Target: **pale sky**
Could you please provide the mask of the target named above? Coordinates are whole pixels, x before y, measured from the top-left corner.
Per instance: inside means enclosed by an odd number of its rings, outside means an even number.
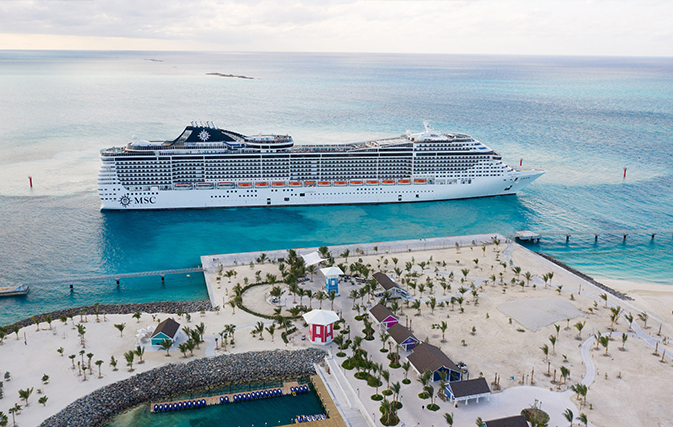
[[[201,0],[0,0],[0,49],[181,50],[228,51],[452,53],[459,54],[608,55],[625,56],[673,56],[673,0],[446,0],[428,1],[406,0],[251,0],[247,1]]]

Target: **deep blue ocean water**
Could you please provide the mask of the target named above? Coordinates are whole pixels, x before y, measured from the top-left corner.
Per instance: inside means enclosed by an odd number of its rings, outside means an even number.
[[[201,255],[256,250],[492,232],[510,234],[519,229],[556,230],[673,229],[673,58],[627,58],[334,54],[118,52],[0,52],[0,284],[16,284],[37,280],[197,266]],[[298,143],[355,141],[422,130],[422,120],[430,120],[436,130],[468,133],[498,151],[509,164],[543,168],[547,173],[516,196],[414,204],[324,207],[136,212],[100,212],[96,191],[99,149],[127,144],[135,134],[142,139],[174,139],[191,120],[211,120],[223,128],[250,134],[259,132],[290,133]],[[596,245],[592,237],[548,238],[532,248],[555,256],[585,272],[603,277],[672,284],[673,236],[650,236],[601,237]],[[125,279],[118,289],[113,282],[76,283],[72,292],[66,284],[34,286],[27,297],[0,299],[0,324],[59,308],[92,304],[207,298],[201,274],[167,276],[164,286],[158,278]],[[209,71],[256,77],[248,80],[208,76]],[[28,188],[28,175],[33,177],[35,188]]]

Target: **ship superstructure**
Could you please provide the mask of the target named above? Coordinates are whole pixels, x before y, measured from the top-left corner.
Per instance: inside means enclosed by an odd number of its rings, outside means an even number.
[[[502,162],[502,157],[487,146],[467,135],[435,132],[427,123],[422,133],[407,133],[398,137],[343,144],[295,144],[289,135],[258,135],[248,136],[216,127],[212,122],[192,122],[176,140],[156,142],[135,140],[124,147],[101,150],[102,165],[99,173],[98,188],[103,209],[150,209],[309,205],[412,202],[480,197],[514,194],[543,174],[542,170],[512,168]]]

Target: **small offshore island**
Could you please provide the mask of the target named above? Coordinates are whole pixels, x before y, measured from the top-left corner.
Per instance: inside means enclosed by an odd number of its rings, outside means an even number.
[[[242,75],[224,74],[225,73],[214,72],[206,73],[206,75],[212,76],[227,77],[231,78],[248,79],[255,79],[254,77],[250,77]]]
[[[202,260],[210,301],[186,303],[94,307],[38,316],[5,329],[0,346],[1,411],[22,426],[104,426],[125,410],[154,411],[188,392],[197,397],[224,385],[311,377],[327,419],[309,422],[310,426],[446,425],[467,426],[480,419],[486,426],[501,425],[501,418],[515,417],[511,425],[526,425],[521,416],[547,418],[549,426],[584,425],[609,426],[671,425],[670,385],[673,367],[668,339],[673,333],[669,315],[673,292],[662,286],[613,290],[497,234],[203,256]],[[321,333],[310,313],[337,315]],[[226,403],[209,398],[209,404],[240,405],[241,411],[252,402]],[[160,330],[175,341],[156,341],[152,334]],[[151,417],[172,417],[170,412],[147,415]],[[337,289],[340,295],[327,293],[325,289]],[[132,411],[124,418],[132,426]],[[310,342],[324,338],[325,346]]]

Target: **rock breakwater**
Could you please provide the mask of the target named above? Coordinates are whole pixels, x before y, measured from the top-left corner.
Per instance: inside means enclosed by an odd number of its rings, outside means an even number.
[[[104,387],[72,403],[58,413],[44,421],[40,427],[94,427],[102,425],[115,415],[145,402],[165,399],[171,396],[195,390],[216,387],[229,383],[242,383],[270,379],[290,378],[315,374],[314,364],[323,360],[326,354],[323,350],[311,348],[297,351],[282,350],[251,352],[198,359],[185,364],[169,364]]]

